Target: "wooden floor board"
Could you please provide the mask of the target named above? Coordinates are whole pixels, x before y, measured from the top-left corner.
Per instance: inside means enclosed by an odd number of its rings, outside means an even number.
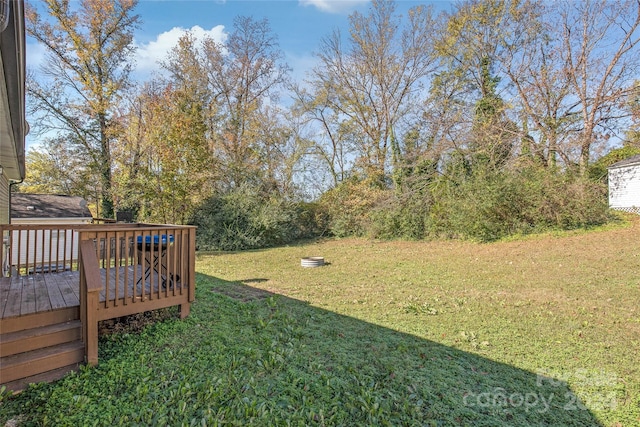
[[[31,280],[24,283],[23,287],[22,294],[21,314],[27,314],[31,313],[36,312],[36,291],[35,293],[36,282],[35,280]]]
[[[57,278],[66,285],[67,292],[73,294],[73,296],[69,295],[65,295],[74,305],[76,300],[79,302],[80,295],[79,294],[79,273],[70,271],[66,271],[58,275],[60,276]]]
[[[49,289],[41,275],[35,275],[35,292],[36,302],[35,311],[38,312],[48,311],[51,310],[51,300],[49,296]]]
[[[9,281],[9,288],[8,299],[7,304],[3,313],[3,317],[19,316],[21,312],[22,293],[23,283],[23,277],[12,277]]]
[[[58,277],[58,281],[57,283],[65,302],[66,306],[72,306],[79,305],[79,275],[75,275],[75,280],[73,280],[69,277],[68,273],[63,273]]]
[[[52,276],[49,281],[50,282],[47,287],[49,288],[49,294],[51,302],[52,309],[64,308],[68,306],[63,295],[62,291],[55,280]]]
[[[0,319],[4,312],[5,307],[8,300],[10,286],[10,282],[11,278],[9,277],[1,277],[0,280]]]

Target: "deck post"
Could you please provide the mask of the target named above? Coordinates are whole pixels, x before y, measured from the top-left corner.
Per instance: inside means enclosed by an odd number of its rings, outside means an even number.
[[[190,303],[184,303],[180,305],[180,319],[183,319],[189,316],[190,312]]]
[[[80,243],[80,293],[81,295],[80,304],[83,340],[85,345],[85,355],[86,363],[91,366],[97,365],[98,361],[98,320],[97,313],[99,301],[99,293],[101,286],[101,281],[96,253],[95,245],[92,240],[82,240]]]
[[[196,227],[189,228],[189,247],[186,253],[189,258],[187,265],[189,270],[189,292],[188,299],[189,303],[195,301],[195,264],[196,242]],[[188,310],[187,313],[188,316]]]
[[[85,354],[86,363],[91,366],[94,366],[98,364],[98,328],[97,311],[91,307],[98,307],[98,292],[89,292],[87,296],[87,313],[86,322],[83,323],[83,331],[86,331]]]

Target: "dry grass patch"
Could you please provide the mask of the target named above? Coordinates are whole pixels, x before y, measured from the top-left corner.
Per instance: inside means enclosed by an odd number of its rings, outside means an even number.
[[[257,288],[250,287],[243,284],[244,283],[248,284],[259,283],[267,280],[261,279],[250,279],[241,282],[229,283],[226,286],[213,288],[212,292],[221,294],[242,302],[248,302],[267,298],[272,295],[270,292]]]

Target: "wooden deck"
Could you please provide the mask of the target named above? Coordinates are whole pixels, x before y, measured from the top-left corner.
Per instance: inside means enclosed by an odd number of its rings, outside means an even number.
[[[65,272],[6,277],[0,278],[0,318],[6,318],[44,312],[59,309],[79,306],[79,271],[66,271]]]
[[[0,225],[1,246],[0,303],[0,383],[12,390],[23,389],[29,382],[48,381],[57,378],[81,364],[96,365],[98,361],[98,325],[100,321],[168,307],[178,306],[181,319],[188,316],[195,296],[195,226],[139,224],[83,225]]]
[[[39,273],[20,276],[0,277],[0,319],[45,312],[58,309],[76,307],[80,305],[79,293],[80,275],[79,271],[63,271],[50,273]],[[170,296],[182,289],[182,284],[178,281],[173,281],[151,270],[149,276],[143,279],[143,271],[141,265],[100,270],[102,280],[106,281],[108,276],[109,286],[108,296],[110,301],[118,300],[122,301],[126,299],[131,301],[143,299],[152,299],[159,296]],[[108,294],[103,290],[100,294],[100,302],[104,303]]]

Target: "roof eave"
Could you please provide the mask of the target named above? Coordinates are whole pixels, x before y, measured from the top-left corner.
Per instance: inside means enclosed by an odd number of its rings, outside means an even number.
[[[24,3],[22,0],[8,2],[10,14],[8,25],[0,34],[0,166],[2,166],[2,173],[10,180],[18,181],[24,179],[25,173],[25,138],[28,128],[25,117],[25,83],[26,75]]]

